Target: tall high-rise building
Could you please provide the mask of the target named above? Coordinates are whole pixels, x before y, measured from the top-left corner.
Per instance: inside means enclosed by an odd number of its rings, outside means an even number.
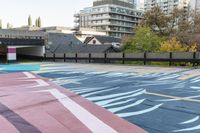
[[[195,11],[200,12],[200,0],[190,0],[190,9]]]
[[[92,7],[85,8],[75,15],[77,24],[80,28],[90,28],[98,30],[96,31],[101,31],[106,32],[107,35],[117,37],[121,37],[126,35],[130,35],[134,33],[134,29],[138,24],[143,17],[143,11],[139,10],[136,9],[134,0],[95,0]]]
[[[182,8],[186,10],[188,10],[190,0],[145,0],[144,3],[144,7],[145,11],[151,10],[153,7],[157,6],[161,7],[161,8],[165,14],[167,14],[171,13],[174,8]]]
[[[134,1],[137,8],[137,9],[144,10],[144,0],[136,0]]]

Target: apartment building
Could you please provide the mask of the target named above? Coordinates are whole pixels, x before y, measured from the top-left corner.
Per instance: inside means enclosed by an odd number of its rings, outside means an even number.
[[[190,0],[190,9],[196,11],[196,12],[200,12],[200,0]]]
[[[171,13],[174,8],[178,8],[188,10],[189,5],[190,1],[191,0],[145,0],[144,3],[144,10],[146,11],[150,10],[154,7],[157,6],[161,7],[161,8],[166,15],[170,13]]]
[[[92,7],[87,7],[80,11],[80,13],[76,14],[75,15],[77,26],[80,28],[90,28],[94,29],[98,31],[107,32],[105,33],[109,36],[118,37],[122,37],[126,35],[132,35],[134,32],[134,28],[138,25],[140,21],[143,17],[143,11],[141,10],[136,9],[135,5],[134,0],[95,0]]]

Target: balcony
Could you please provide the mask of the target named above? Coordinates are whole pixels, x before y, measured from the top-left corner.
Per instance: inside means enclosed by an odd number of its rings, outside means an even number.
[[[78,17],[77,18],[81,16],[79,15],[81,14],[78,13],[74,14],[74,17]]]

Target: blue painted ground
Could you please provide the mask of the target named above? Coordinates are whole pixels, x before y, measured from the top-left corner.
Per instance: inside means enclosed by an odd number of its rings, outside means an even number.
[[[4,64],[0,65],[0,71],[11,71],[9,72],[16,71],[14,72],[19,71],[36,71],[40,70],[40,65],[36,64],[11,64],[3,65]]]
[[[57,84],[62,86],[72,91],[81,95],[91,101],[107,109],[117,115],[143,128],[151,133],[172,133],[176,132],[185,133],[200,133],[200,70],[198,69],[165,68],[153,67],[143,67],[104,65],[73,64],[52,63],[41,63],[41,70],[33,72],[50,79]]]

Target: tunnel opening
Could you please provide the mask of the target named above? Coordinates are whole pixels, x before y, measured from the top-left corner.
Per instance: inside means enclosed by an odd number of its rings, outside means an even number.
[[[35,61],[41,61],[43,59],[44,55],[44,47],[42,46],[25,46],[27,47],[23,46],[25,47],[17,47],[16,50],[17,61],[20,62]]]
[[[5,46],[0,46],[0,64],[3,64],[7,62],[7,47]]]

